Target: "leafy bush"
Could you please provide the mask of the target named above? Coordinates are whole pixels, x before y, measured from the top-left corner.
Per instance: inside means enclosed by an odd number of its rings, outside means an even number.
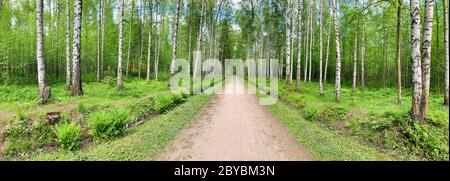
[[[76,149],[79,145],[80,136],[81,134],[81,130],[80,126],[74,123],[62,123],[55,125],[55,134],[57,138],[60,148],[66,150],[72,150]]]
[[[124,129],[124,125],[125,125],[128,117],[127,116],[128,113],[126,111],[114,109],[109,110],[97,112],[90,114],[89,119],[88,117],[89,130],[92,135],[97,139],[110,139],[118,137],[123,134]]]
[[[440,129],[430,125],[426,124],[420,124],[416,121],[409,118],[406,118],[400,122],[399,128],[401,133],[405,136],[404,144],[410,148],[413,152],[417,153],[421,153],[429,159],[434,160],[449,160],[449,149],[448,145],[449,141],[448,133],[448,129]]]
[[[304,109],[305,117],[305,119],[309,121],[313,121],[315,119],[319,112],[318,110],[311,107],[308,107]]]
[[[154,99],[153,97],[149,97],[151,98],[143,99],[139,100],[127,106],[127,109],[130,110],[131,113],[128,122],[132,122],[130,123],[137,121],[143,117],[152,113],[153,111],[154,113]]]
[[[78,103],[76,108],[78,112],[82,114],[86,114],[88,111],[88,109],[83,105],[85,104],[79,103]]]
[[[106,76],[103,80],[103,82],[110,86],[111,87],[116,87],[116,79],[111,76]]]
[[[160,94],[162,95],[158,95],[155,100],[155,106],[156,110],[160,113],[163,113],[171,109],[177,105],[185,101],[182,94]]]
[[[51,126],[41,119],[42,120],[36,121],[32,124],[31,137],[32,140],[34,144],[34,146],[39,148],[45,145],[52,145],[55,141],[55,134],[53,134],[51,127]]]
[[[342,121],[346,118],[347,110],[346,111],[343,107],[339,106],[335,106],[337,107],[332,107],[328,112],[328,116],[333,120],[337,120]]]
[[[10,121],[3,136],[6,138],[17,138],[23,136],[27,136],[30,134],[30,130],[27,126],[26,121],[26,119],[21,116],[18,117],[20,118],[11,120]]]
[[[4,139],[5,146],[4,147],[4,152],[8,154],[11,153],[25,151],[31,148],[30,132],[31,132],[27,125],[25,117],[24,118],[22,114],[18,114],[18,119],[14,119],[10,121],[3,135]]]

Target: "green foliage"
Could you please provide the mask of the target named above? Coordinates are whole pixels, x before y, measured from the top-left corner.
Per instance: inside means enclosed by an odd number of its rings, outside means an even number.
[[[153,97],[149,97],[151,98],[141,99],[127,106],[127,111],[128,109],[130,113],[128,122],[131,123],[135,122],[144,117],[145,116],[152,114],[155,110],[154,105],[154,99]]]
[[[434,160],[449,160],[449,150],[448,143],[449,145],[448,129],[444,130],[438,128],[430,125],[424,124],[420,124],[406,117],[399,123],[401,123],[399,127],[400,131],[403,135],[405,137],[404,144],[410,148],[414,153],[422,154],[429,159]]]
[[[4,135],[7,138],[17,138],[22,136],[26,136],[30,134],[30,130],[27,125],[26,120],[24,117],[20,116],[19,117],[18,119],[14,119],[10,121]]]
[[[55,134],[59,144],[60,148],[66,150],[73,150],[77,148],[78,148],[80,139],[81,131],[81,130],[80,126],[75,123],[62,123],[55,125]]]
[[[12,153],[25,151],[31,148],[32,144],[31,145],[30,134],[30,130],[28,127],[27,122],[25,118],[21,116],[18,117],[20,118],[11,120],[10,121],[3,135],[4,139],[5,146],[3,149],[4,152],[8,154]]]
[[[115,88],[117,84],[117,79],[116,79],[111,76],[106,76],[103,80],[103,82],[111,87],[114,87]]]
[[[54,133],[53,135],[52,127],[45,122],[44,119],[40,119],[40,120],[33,122],[31,132],[31,139],[33,140],[33,144],[35,148],[40,148],[47,145],[53,145],[55,137]]]
[[[0,84],[0,101],[16,101],[33,100],[37,100],[38,98],[38,92],[35,88],[30,86],[24,87],[16,86],[12,85],[8,86],[1,86]]]
[[[115,138],[120,136],[123,134],[125,125],[129,114],[125,111],[114,108],[113,109],[97,112],[90,114],[88,118],[89,130],[91,134],[95,139],[100,140],[106,140]]]
[[[182,94],[160,94],[162,95],[158,95],[155,100],[155,106],[156,110],[160,113],[164,113],[171,109],[177,105],[185,101],[185,99]]]
[[[351,88],[343,87],[341,102],[337,103],[334,101],[333,86],[324,87],[325,95],[321,97],[316,90],[318,85],[314,83],[310,84],[304,84],[300,92],[296,92],[293,88],[295,86],[287,87],[282,83],[280,85],[280,97],[281,101],[289,104],[292,109],[297,109],[306,120],[312,121],[321,125],[325,128],[338,132],[342,136],[350,136],[361,140],[364,144],[378,148],[382,148],[381,151],[391,153],[400,159],[413,160],[419,159],[436,160],[448,160],[448,134],[449,130],[448,121],[448,108],[442,107],[441,97],[430,96],[430,105],[427,120],[425,124],[420,124],[416,121],[412,121],[408,112],[410,108],[410,99],[406,97],[402,105],[395,104],[396,96],[396,90],[388,88],[372,89],[367,89],[363,92],[359,92],[357,96],[351,96]],[[306,105],[303,109],[297,104]]]
[[[76,108],[78,112],[82,114],[86,114],[88,111],[86,107],[85,107],[83,103],[78,103]]]

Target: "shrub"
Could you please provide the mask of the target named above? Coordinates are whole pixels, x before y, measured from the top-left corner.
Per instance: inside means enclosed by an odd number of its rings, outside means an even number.
[[[160,113],[163,113],[171,109],[177,105],[185,101],[182,94],[160,94],[162,95],[158,95],[155,100],[155,106],[156,110]]]
[[[18,119],[14,119],[10,121],[3,135],[4,137],[4,141],[5,145],[4,148],[4,152],[8,154],[10,153],[19,152],[25,151],[31,148],[32,144],[31,145],[30,134],[30,130],[27,125],[26,120],[23,116],[24,115],[19,114]]]
[[[109,110],[93,113],[91,114],[88,119],[89,129],[90,133],[97,139],[110,139],[118,137],[123,134],[124,129],[124,125],[125,125],[128,117],[127,116],[127,112],[125,111],[115,109],[111,109]]]
[[[313,121],[315,119],[319,112],[318,110],[311,107],[308,107],[304,109],[305,113],[305,119],[309,121]]]
[[[29,136],[30,132],[30,131],[26,124],[26,120],[24,117],[20,116],[19,115],[19,119],[15,119],[11,120],[10,121],[4,135],[5,138],[17,138],[23,136]]]
[[[335,106],[337,107],[334,107],[329,110],[329,114],[328,115],[331,119],[336,120],[342,121],[346,118],[347,110],[346,111],[343,107],[339,106]]]
[[[420,124],[416,121],[409,118],[406,118],[399,123],[401,123],[399,126],[401,132],[405,136],[404,144],[410,148],[413,152],[417,153],[421,153],[429,159],[434,160],[449,160],[448,135],[448,129],[439,129],[433,126],[425,124]]]
[[[148,115],[154,111],[154,99],[155,98],[151,97],[150,98],[139,100],[127,106],[127,109],[131,111],[132,113],[128,122],[132,122],[130,123],[137,121],[143,117],[147,115]]]
[[[106,76],[103,80],[103,82],[110,86],[111,87],[116,87],[116,79],[111,76]]]
[[[44,121],[42,119],[38,121],[35,121],[32,125],[31,137],[35,147],[39,148],[45,145],[50,145],[54,143],[55,139],[55,134],[53,134],[51,127]]]
[[[86,114],[88,111],[88,109],[83,105],[85,104],[79,103],[78,103],[76,108],[78,112],[82,114]]]
[[[78,148],[81,133],[81,129],[80,126],[74,123],[61,123],[56,125],[55,126],[55,134],[59,144],[60,148],[66,150],[73,150],[77,148]]]

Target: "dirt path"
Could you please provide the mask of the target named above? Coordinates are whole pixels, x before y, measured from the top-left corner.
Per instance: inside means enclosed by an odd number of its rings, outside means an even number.
[[[301,147],[295,139],[282,124],[267,111],[265,107],[259,105],[258,99],[255,95],[243,94],[219,94],[208,103],[194,121],[190,122],[188,126],[181,132],[173,142],[169,144],[164,153],[160,154],[156,160],[229,160],[233,161],[250,160],[310,160],[311,156]],[[233,78],[226,85],[226,89],[233,91]],[[244,87],[244,82],[235,79],[236,83],[236,87]]]

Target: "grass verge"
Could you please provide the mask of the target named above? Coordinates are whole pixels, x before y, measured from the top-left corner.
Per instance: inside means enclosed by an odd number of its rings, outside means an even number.
[[[171,111],[165,114],[154,117],[152,120],[144,122],[143,124],[136,128],[125,132],[125,136],[115,140],[85,147],[80,150],[73,152],[43,152],[37,151],[28,156],[20,158],[21,160],[25,159],[26,160],[151,160],[155,159],[156,155],[161,152],[170,141],[174,139],[179,132],[200,110],[211,98],[213,96],[201,94],[193,97],[189,97],[185,103],[177,107]]]

